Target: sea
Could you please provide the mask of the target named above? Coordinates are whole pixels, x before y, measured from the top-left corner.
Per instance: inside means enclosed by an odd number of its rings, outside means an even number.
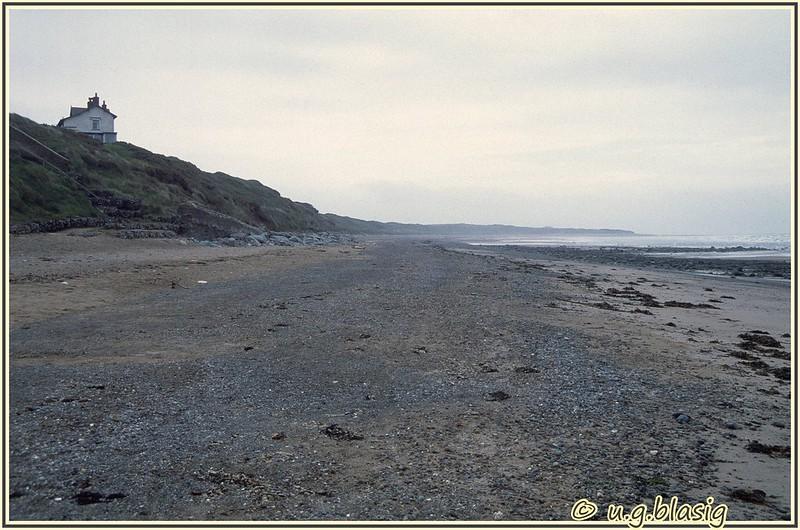
[[[632,235],[608,236],[567,235],[527,237],[505,237],[478,239],[470,240],[470,244],[479,245],[556,246],[587,247],[620,247],[638,249],[658,249],[653,255],[711,259],[718,258],[761,259],[770,259],[789,260],[791,253],[791,239],[789,234],[733,235],[652,235],[636,234]]]

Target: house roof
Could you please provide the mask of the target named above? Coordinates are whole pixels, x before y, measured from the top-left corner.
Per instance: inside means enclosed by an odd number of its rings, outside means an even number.
[[[78,107],[70,106],[70,114],[67,118],[63,118],[58,122],[57,126],[62,126],[63,122],[67,119],[80,115],[90,110],[90,108],[84,107]],[[109,114],[114,118],[118,117],[107,109],[99,106],[97,107],[91,107],[93,108],[97,108]]]

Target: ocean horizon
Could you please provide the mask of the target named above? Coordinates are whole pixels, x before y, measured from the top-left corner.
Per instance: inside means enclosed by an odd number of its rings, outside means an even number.
[[[493,246],[511,245],[524,246],[563,246],[586,247],[617,247],[641,249],[667,249],[657,254],[688,257],[719,258],[727,257],[750,258],[790,258],[791,240],[790,234],[699,235],[685,235],[634,234],[614,236],[602,235],[595,236],[585,235],[565,235],[526,237],[513,237],[473,239],[468,242],[472,245]],[[739,249],[722,252],[708,250],[713,249]],[[687,249],[697,249],[698,252],[687,251]],[[671,247],[677,250],[670,253]]]

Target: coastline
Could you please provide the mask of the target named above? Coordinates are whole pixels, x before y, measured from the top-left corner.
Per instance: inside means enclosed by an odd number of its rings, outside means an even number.
[[[708,494],[729,505],[729,520],[788,519],[789,459],[751,451],[747,447],[789,445],[789,384],[782,376],[789,365],[789,284],[756,277],[707,277],[613,255],[551,253],[538,249],[472,247],[439,239],[375,238],[340,246],[212,248],[166,240],[119,240],[104,235],[86,238],[62,234],[13,236],[11,244],[11,515],[13,519],[341,519],[566,520],[573,501],[584,496],[600,504],[650,502],[657,494],[703,501]],[[742,348],[742,334],[762,330],[780,343],[780,348]],[[764,490],[765,502],[746,502],[736,490]]]
[[[718,276],[760,278],[777,278],[789,280],[791,273],[791,263],[788,257],[778,256],[742,256],[727,249],[669,249],[664,247],[652,248],[622,247],[582,247],[571,245],[547,246],[497,245],[474,245],[482,248],[499,249],[505,254],[530,259],[552,259],[565,261],[593,263],[624,266],[650,270],[668,270],[688,272],[701,272],[708,271]],[[706,255],[713,253],[712,257]]]

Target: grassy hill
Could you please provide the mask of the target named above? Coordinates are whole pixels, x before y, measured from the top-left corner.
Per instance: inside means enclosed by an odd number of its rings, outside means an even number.
[[[142,219],[167,219],[177,215],[180,206],[188,201],[251,225],[272,230],[329,230],[334,228],[332,221],[320,215],[311,205],[292,201],[254,180],[245,180],[222,173],[206,173],[192,164],[173,157],[159,155],[125,142],[103,145],[75,132],[39,124],[13,113],[10,118],[10,215],[12,224],[47,221],[72,216],[93,217],[102,216],[101,209],[93,205],[92,195],[107,196],[141,203],[135,217]]]

